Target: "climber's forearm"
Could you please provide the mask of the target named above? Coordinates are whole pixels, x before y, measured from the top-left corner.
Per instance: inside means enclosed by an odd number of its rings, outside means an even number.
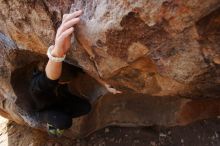
[[[49,79],[54,80],[56,80],[60,78],[62,70],[62,63],[60,62],[54,62],[50,60],[49,60],[46,66],[45,73],[46,71],[46,75]]]
[[[45,69],[46,75],[49,79],[54,80],[56,80],[60,78],[62,71],[62,62],[54,62],[50,60],[49,60],[47,64]],[[55,47],[51,54],[56,57],[61,57],[64,55],[62,54],[61,54],[56,51],[56,49]]]
[[[54,49],[52,50],[51,54],[53,57],[57,57],[59,58],[64,56],[68,51],[70,47],[71,41],[71,36],[74,30],[74,26],[78,23],[79,23],[80,19],[79,17],[82,15],[82,11],[80,10],[69,14],[64,14],[63,17],[62,22],[56,33]],[[62,68],[62,63],[60,62],[54,62],[50,60],[48,62],[45,70],[46,74],[47,77],[52,80],[57,80],[61,76]]]

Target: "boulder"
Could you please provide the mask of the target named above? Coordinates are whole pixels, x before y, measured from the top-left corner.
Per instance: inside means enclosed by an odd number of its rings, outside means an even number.
[[[15,0],[6,1],[0,0],[0,84],[0,114],[18,123],[45,130],[45,126],[33,111],[33,102],[28,91],[33,69],[37,67],[43,70],[47,61],[46,52],[49,45],[53,44],[56,30],[59,26],[63,15],[81,8],[84,12],[80,23],[76,28],[71,48],[64,63],[64,68],[61,81],[70,81],[69,86],[73,93],[90,100],[93,106],[92,112],[86,116],[73,120],[73,127],[66,132],[66,136],[73,138],[87,135],[96,130],[110,125],[125,126],[147,126],[158,125],[167,127],[181,125],[185,125],[198,120],[210,118],[220,115],[220,42],[220,4],[219,0],[200,1],[196,0],[162,0],[158,1],[152,0],[117,0],[113,1],[105,0],[77,0],[73,2],[69,0],[41,1],[20,0],[19,2]],[[113,95],[106,90],[104,83],[122,92],[122,94]]]

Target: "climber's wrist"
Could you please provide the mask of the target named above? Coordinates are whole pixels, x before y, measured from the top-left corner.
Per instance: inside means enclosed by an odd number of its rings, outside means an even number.
[[[62,55],[62,52],[58,51],[60,50],[55,49],[53,45],[48,48],[47,55],[49,59],[50,60],[54,62],[63,62],[66,56],[67,55]]]
[[[52,56],[61,58],[62,57],[66,56],[65,55],[63,52],[59,51],[59,49],[55,47],[54,47],[51,52]]]

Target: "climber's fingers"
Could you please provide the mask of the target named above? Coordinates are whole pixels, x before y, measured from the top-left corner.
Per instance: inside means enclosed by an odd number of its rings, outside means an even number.
[[[110,86],[109,84],[105,83],[105,86],[107,90],[108,91],[113,94],[121,94],[123,92],[121,91],[120,91]]]
[[[71,27],[69,28],[63,32],[62,32],[58,38],[58,40],[63,41],[70,35],[73,33],[74,29],[75,28]]]
[[[113,88],[107,88],[108,91],[113,94],[121,94],[123,92],[118,90],[117,90]]]
[[[64,23],[73,19],[73,18],[80,17],[78,16],[82,15],[83,11],[81,10],[77,10],[79,11],[76,11],[70,14],[64,14],[63,17],[62,23]]]
[[[68,29],[72,27],[76,24],[79,23],[80,19],[81,18],[73,18],[73,19],[62,24],[60,28],[59,27],[59,32],[58,36]]]
[[[79,23],[80,19],[81,18],[77,18],[82,14],[82,11],[80,10],[73,13],[69,14],[64,14],[63,16],[63,20],[61,26],[58,28],[56,36],[57,38],[65,31],[74,25],[78,23]]]

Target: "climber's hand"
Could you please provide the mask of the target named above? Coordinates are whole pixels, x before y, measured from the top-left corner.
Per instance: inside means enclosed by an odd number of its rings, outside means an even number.
[[[55,40],[55,45],[52,54],[57,57],[61,57],[65,55],[69,49],[71,44],[71,36],[74,30],[74,27],[78,22],[79,24],[80,18],[79,18],[82,14],[82,10],[78,10],[80,11],[76,11],[70,14],[64,14],[63,17],[61,26],[58,28]]]
[[[121,91],[120,91],[110,86],[109,84],[105,83],[105,86],[107,90],[108,91],[113,94],[119,94],[123,92]]]

